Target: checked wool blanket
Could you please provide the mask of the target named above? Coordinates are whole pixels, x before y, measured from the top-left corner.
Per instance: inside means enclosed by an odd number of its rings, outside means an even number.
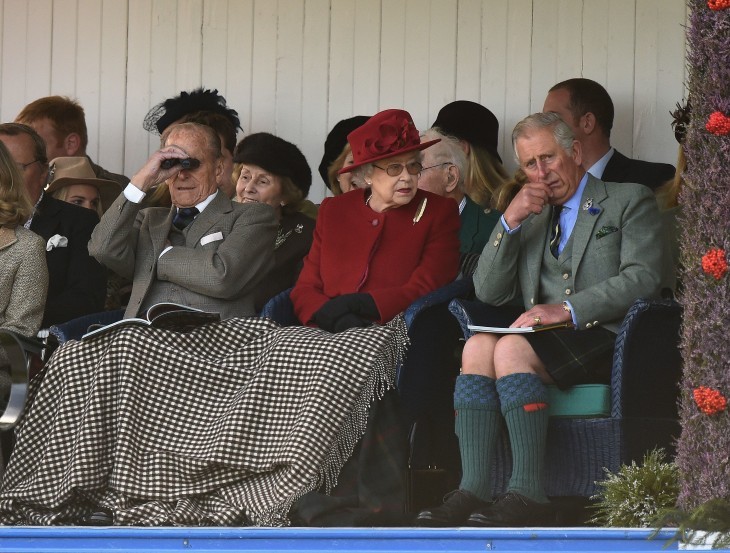
[[[115,525],[287,525],[290,505],[308,491],[335,486],[339,472],[365,430],[370,404],[393,386],[395,368],[404,355],[408,340],[402,316],[386,325],[352,329],[336,334],[309,327],[281,327],[265,318],[230,319],[185,333],[134,326],[123,327],[87,341],[67,343],[55,352],[17,432],[17,442],[0,490],[0,524],[73,524],[100,505],[114,512]]]

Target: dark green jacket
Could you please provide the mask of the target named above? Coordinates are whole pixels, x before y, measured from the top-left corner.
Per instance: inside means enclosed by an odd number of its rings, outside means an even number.
[[[461,220],[460,239],[460,254],[473,253],[481,253],[490,236],[495,225],[499,220],[501,213],[495,209],[486,211],[467,196],[466,197],[466,204],[460,216]]]

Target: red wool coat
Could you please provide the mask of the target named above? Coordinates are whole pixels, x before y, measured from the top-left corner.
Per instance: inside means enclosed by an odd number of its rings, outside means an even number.
[[[365,191],[357,190],[331,198],[326,198],[320,206],[312,245],[291,296],[296,315],[303,324],[311,324],[312,315],[328,300],[339,295],[358,292],[368,292],[373,297],[381,316],[379,323],[387,322],[405,309],[416,299],[452,281],[457,276],[459,257],[459,234],[460,221],[456,202],[425,191],[418,190],[414,199],[404,206],[377,213],[365,204]],[[413,219],[424,197],[428,202],[421,217],[414,225]]]

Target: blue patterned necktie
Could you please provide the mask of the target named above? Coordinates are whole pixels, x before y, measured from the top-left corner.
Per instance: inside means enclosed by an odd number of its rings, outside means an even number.
[[[552,255],[557,259],[559,255],[558,247],[560,242],[561,235],[560,222],[560,215],[563,208],[557,205],[552,207],[551,233],[549,245]]]
[[[179,208],[173,220],[173,224],[177,229],[182,230],[188,226],[195,218],[199,214],[199,210],[195,207],[188,208]]]

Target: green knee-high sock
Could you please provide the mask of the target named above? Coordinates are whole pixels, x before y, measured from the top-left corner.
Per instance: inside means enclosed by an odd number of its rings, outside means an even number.
[[[544,478],[543,473],[548,422],[547,389],[536,374],[529,373],[516,373],[497,379],[496,388],[500,399],[502,411],[508,429],[512,452],[513,466],[508,490],[516,492],[538,502],[548,502],[544,489]]]
[[[455,430],[458,438],[463,472],[460,488],[468,491],[485,501],[492,500],[492,491],[490,470],[494,452],[494,448],[500,425],[499,399],[495,387],[495,380],[485,376],[469,374],[458,376],[456,383],[454,397],[454,405],[456,412]]]

